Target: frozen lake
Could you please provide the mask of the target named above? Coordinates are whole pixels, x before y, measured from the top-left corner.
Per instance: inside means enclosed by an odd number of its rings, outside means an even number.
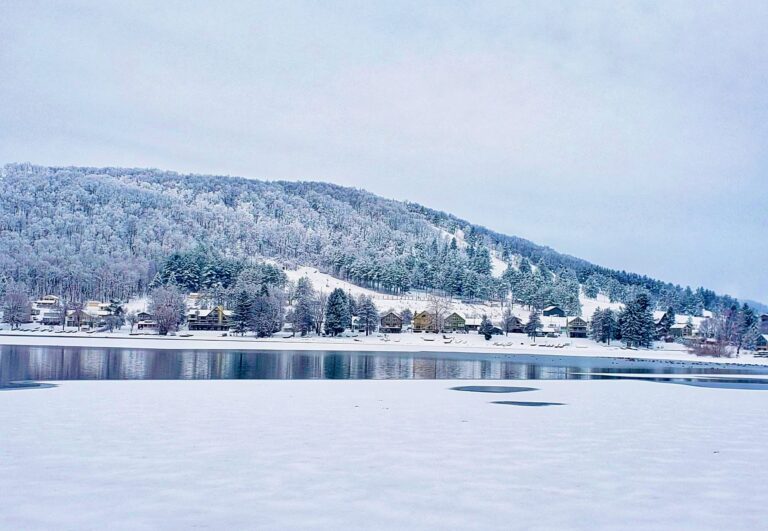
[[[756,376],[768,373],[765,368],[691,362],[542,355],[479,354],[406,352],[265,351],[132,349],[75,347],[1,346],[0,351],[0,385],[16,381],[39,380],[189,380],[212,379],[464,379],[487,380],[520,379],[541,380],[627,378],[641,378],[687,380],[700,376],[731,377],[730,383],[745,383],[737,376],[746,374]],[[761,383],[754,378],[750,383]]]

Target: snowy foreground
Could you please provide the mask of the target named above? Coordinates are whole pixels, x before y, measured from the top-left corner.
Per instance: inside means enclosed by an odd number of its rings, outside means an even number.
[[[177,336],[160,337],[156,335],[132,336],[125,332],[88,334],[84,333],[60,334],[46,334],[27,332],[12,332],[7,329],[0,331],[0,345],[55,346],[73,346],[103,348],[202,350],[250,350],[393,352],[416,352],[498,354],[523,354],[631,358],[683,361],[768,365],[768,358],[754,356],[746,351],[740,357],[730,358],[699,357],[689,352],[683,345],[672,343],[657,343],[655,349],[624,349],[619,342],[608,346],[586,339],[559,338],[555,339],[538,338],[535,343],[523,334],[511,334],[507,336],[496,336],[488,342],[477,333],[461,334],[447,334],[448,340],[443,339],[443,334],[424,334],[414,333],[392,334],[384,338],[379,334],[368,336],[330,338],[326,337],[277,337],[262,339],[250,337],[222,337],[221,332],[194,332],[193,337],[185,338]],[[558,345],[566,345],[561,348],[554,348]]]
[[[768,513],[768,422],[768,391],[708,388],[635,381],[317,381],[70,381],[52,388],[0,391],[0,528],[5,529],[283,529],[306,528],[339,529],[764,529]],[[472,385],[535,388],[523,392],[499,393],[456,391],[451,387]],[[500,404],[496,401],[561,403],[547,406]]]

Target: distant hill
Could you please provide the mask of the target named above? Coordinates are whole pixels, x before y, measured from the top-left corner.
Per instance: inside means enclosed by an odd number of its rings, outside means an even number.
[[[605,268],[518,237],[500,234],[443,212],[416,204],[382,198],[366,191],[319,182],[272,182],[234,177],[180,174],[159,170],[110,168],[42,167],[21,163],[4,166],[0,177],[0,280],[22,280],[36,293],[71,293],[86,297],[123,299],[144,291],[169,257],[174,253],[197,252],[238,260],[268,258],[287,265],[308,265],[368,288],[396,293],[412,290],[436,290],[464,299],[493,299],[511,290],[514,297],[525,304],[578,306],[579,288],[590,294],[603,293],[613,301],[624,301],[646,292],[656,307],[695,315],[735,303],[733,298],[702,288],[684,288],[637,274]]]

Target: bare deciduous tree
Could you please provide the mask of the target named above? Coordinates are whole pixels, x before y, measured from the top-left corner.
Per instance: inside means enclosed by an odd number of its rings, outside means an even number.
[[[170,332],[177,330],[179,326],[184,320],[186,307],[184,297],[178,289],[174,286],[157,287],[150,295],[149,312],[157,323],[159,335],[166,335]]]

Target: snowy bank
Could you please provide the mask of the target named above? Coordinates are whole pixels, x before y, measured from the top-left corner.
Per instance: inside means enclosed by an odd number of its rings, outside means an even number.
[[[186,529],[195,527],[219,529],[460,529],[761,529],[768,517],[768,453],[763,449],[768,438],[768,391],[716,389],[632,381],[526,381],[504,382],[396,381],[163,381],[62,382],[54,388],[0,391],[0,438],[4,452],[0,464],[0,527],[7,529]],[[474,385],[532,389],[506,393],[455,391],[452,387]],[[548,406],[513,405],[495,402],[558,403]]]

